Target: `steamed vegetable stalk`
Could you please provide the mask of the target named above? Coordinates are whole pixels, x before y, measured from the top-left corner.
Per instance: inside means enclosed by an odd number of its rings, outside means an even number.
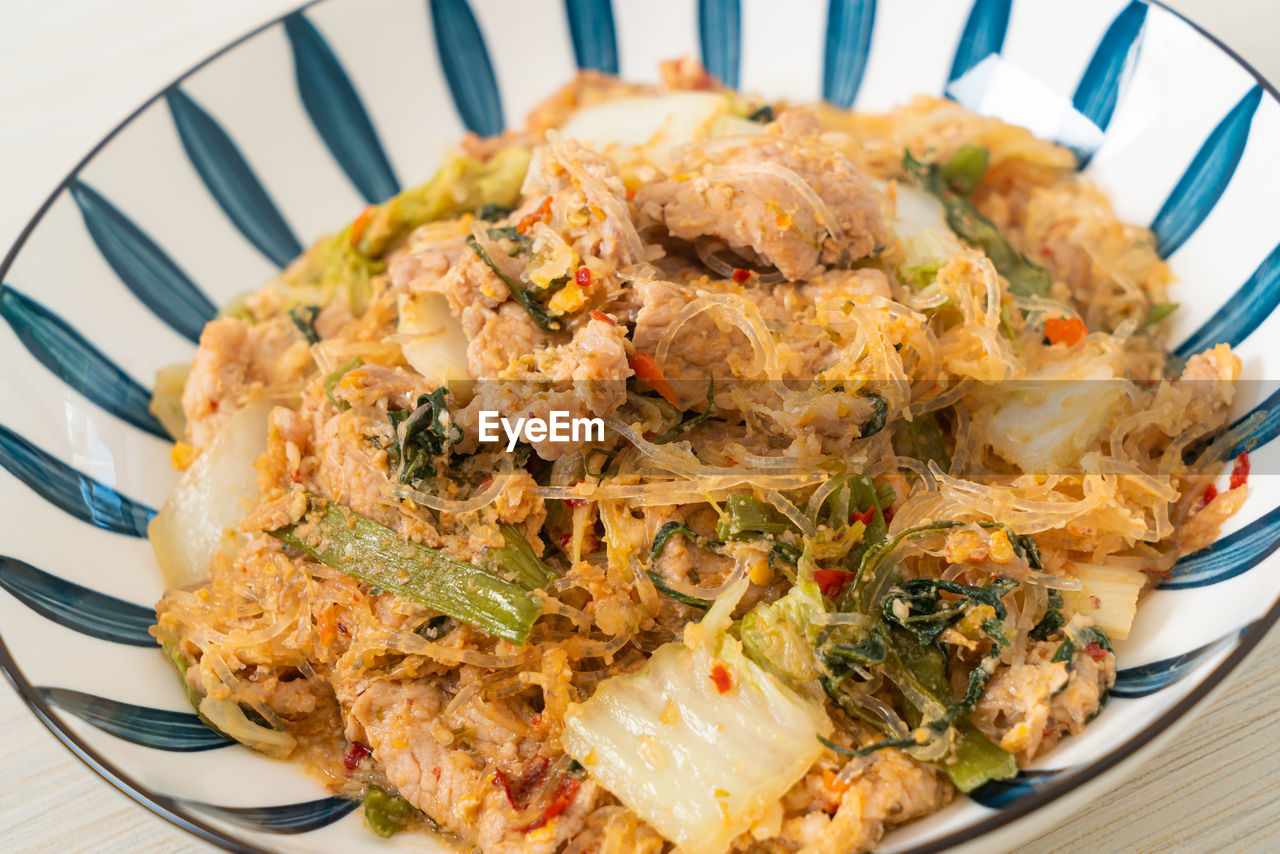
[[[537,597],[524,588],[470,564],[452,559],[444,552],[414,543],[361,515],[317,496],[309,496],[309,512],[304,520],[268,533],[332,568],[401,597],[432,608],[493,635],[523,645],[542,609]]]

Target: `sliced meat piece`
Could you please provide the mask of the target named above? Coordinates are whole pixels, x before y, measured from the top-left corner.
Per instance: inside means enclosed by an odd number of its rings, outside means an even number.
[[[738,249],[750,249],[791,280],[807,278],[822,265],[845,265],[867,255],[884,244],[886,234],[879,197],[867,178],[836,148],[822,143],[816,118],[802,111],[791,111],[765,134],[727,145],[724,140],[689,143],[677,152],[678,161],[671,177],[641,186],[634,198],[645,222],[661,223],[672,235],[687,240],[713,236]]]

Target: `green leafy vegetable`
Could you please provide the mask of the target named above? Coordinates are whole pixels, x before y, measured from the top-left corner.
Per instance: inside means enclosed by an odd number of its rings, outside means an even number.
[[[1159,323],[1172,314],[1175,310],[1179,308],[1179,304],[1172,302],[1160,302],[1152,305],[1146,314],[1139,328],[1146,328]]]
[[[352,407],[346,400],[337,398],[333,393],[338,383],[345,374],[356,368],[364,365],[363,360],[357,356],[327,375],[323,381],[323,387],[327,397],[341,411],[348,411]]]
[[[706,399],[706,406],[703,412],[691,416],[681,421],[665,432],[650,440],[654,444],[664,444],[674,440],[681,434],[690,430],[702,423],[712,416],[715,412],[714,395],[714,377],[709,381]]]
[[[1038,623],[1030,630],[1029,635],[1033,640],[1044,641],[1062,629],[1066,622],[1063,612],[1064,600],[1060,590],[1050,590],[1048,594],[1048,607],[1044,615]]]
[[[881,395],[873,393],[867,393],[863,396],[870,400],[873,406],[872,414],[861,427],[860,438],[866,438],[874,435],[882,430],[887,423],[888,405]]]
[[[950,457],[943,432],[935,412],[930,412],[917,415],[910,422],[904,421],[898,422],[895,438],[899,440],[898,445],[903,456],[911,457],[927,464],[931,461],[936,463],[945,471],[950,468]]]
[[[289,310],[288,315],[295,326],[303,335],[309,344],[313,345],[319,342],[320,338],[315,328],[315,322],[320,312],[320,305],[298,305]]]
[[[964,144],[939,168],[940,176],[947,186],[959,194],[966,196],[970,195],[980,182],[987,169],[989,162],[989,153],[986,148],[970,144]]]
[[[720,542],[704,538],[680,522],[672,520],[666,523],[660,528],[656,535],[651,549],[650,560],[651,564],[656,564],[671,537],[678,533],[694,544],[710,549],[715,549],[724,544]]]
[[[793,524],[775,508],[766,502],[749,495],[741,494],[732,494],[727,497],[722,514],[717,523],[717,536],[722,540],[734,540],[749,539],[762,534],[770,534],[774,535],[796,530]]]
[[[507,545],[493,554],[495,567],[506,576],[513,578],[517,583],[529,590],[537,589],[545,586],[557,576],[552,569],[535,554],[532,547],[519,530],[509,524],[502,524],[499,529]]]
[[[747,116],[747,119],[754,122],[767,123],[774,121],[775,116],[774,111],[771,105],[766,104],[760,107]]]
[[[882,616],[886,623],[895,624],[912,633],[919,644],[934,643],[945,630],[958,622],[976,606],[985,605],[994,610],[994,617],[983,623],[984,630],[995,642],[999,627],[998,621],[1004,619],[1007,612],[1000,598],[1018,586],[1018,582],[1007,578],[996,578],[986,587],[972,586],[949,580],[928,578],[916,578],[903,582],[889,591],[882,605]],[[955,600],[943,599],[940,595],[944,590],[961,597]],[[1002,633],[997,644],[1002,645],[1004,641]]]
[[[376,786],[371,786],[365,791],[364,806],[364,815],[371,829],[383,838],[389,838],[399,831],[406,820],[418,812],[405,798]]]
[[[1020,296],[1047,296],[1051,282],[1047,271],[1027,258],[1015,249],[993,224],[979,213],[968,198],[952,189],[947,183],[938,164],[925,165],[915,159],[909,152],[904,152],[904,166],[908,175],[919,185],[941,201],[945,210],[948,224],[959,237],[983,250],[999,273],[1008,280],[1011,292]]]
[[[1050,662],[1065,662],[1069,672],[1075,655],[1093,643],[1109,652],[1113,652],[1109,639],[1104,631],[1094,626],[1083,626],[1073,631],[1069,631]]]
[[[556,331],[562,328],[561,321],[551,316],[540,304],[535,301],[528,291],[510,278],[496,265],[473,235],[468,235],[465,240],[467,245],[508,287],[512,295],[535,323],[542,329]]]
[[[539,599],[529,591],[473,565],[453,559],[444,552],[406,540],[397,533],[349,509],[315,495],[308,495],[308,514],[302,521],[267,533],[336,570],[398,596],[426,606],[515,644],[523,644],[542,609]]]
[[[462,440],[463,433],[460,427],[453,423],[447,401],[447,389],[443,386],[428,394],[419,395],[415,410],[395,410],[387,413],[395,436],[387,450],[389,461],[399,483],[410,484],[435,476],[438,464],[449,454],[453,445]]]
[[[660,574],[650,569],[647,574],[657,590],[673,599],[689,606],[705,610],[710,608],[713,602],[684,594],[669,586]]]

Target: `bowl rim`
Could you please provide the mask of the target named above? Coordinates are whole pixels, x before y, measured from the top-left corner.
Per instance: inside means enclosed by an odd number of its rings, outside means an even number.
[[[904,850],[899,854],[935,854],[1009,827],[1031,814],[1109,772],[1149,744],[1170,726],[1193,716],[1201,702],[1247,658],[1280,619],[1280,598],[1260,617],[1243,628],[1231,653],[1184,697],[1117,747],[1093,761],[1066,768],[1050,784],[1017,799],[985,819]],[[110,785],[150,813],[208,843],[238,854],[272,854],[271,850],[207,823],[179,800],[155,792],[102,756],[62,719],[27,678],[12,655],[0,631],[0,673],[39,722],[78,759]],[[82,170],[122,131],[175,86],[229,52],[296,13],[325,1],[305,0],[240,35],[187,69],[125,116],[73,166],[27,221],[0,263],[0,283],[4,279],[29,238],[50,208]],[[1248,61],[1208,30],[1162,0],[1142,1],[1169,13],[1243,67],[1271,97],[1280,103],[1280,90]]]

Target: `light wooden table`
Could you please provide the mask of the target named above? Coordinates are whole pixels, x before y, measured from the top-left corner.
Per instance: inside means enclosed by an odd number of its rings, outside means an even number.
[[[32,3],[0,0],[0,246],[7,247],[36,206],[75,160],[124,115],[163,84],[228,41],[294,4],[292,0],[51,0]],[[1048,828],[1025,851],[1089,854],[1100,852],[1280,852],[1280,675],[1280,634],[1273,633],[1180,739],[1123,786],[1091,805],[1087,818]],[[212,849],[145,813],[86,769],[53,739],[7,688],[0,688],[0,852],[206,852]],[[1209,28],[1272,79],[1280,82],[1280,0],[1171,0],[1168,4]]]

